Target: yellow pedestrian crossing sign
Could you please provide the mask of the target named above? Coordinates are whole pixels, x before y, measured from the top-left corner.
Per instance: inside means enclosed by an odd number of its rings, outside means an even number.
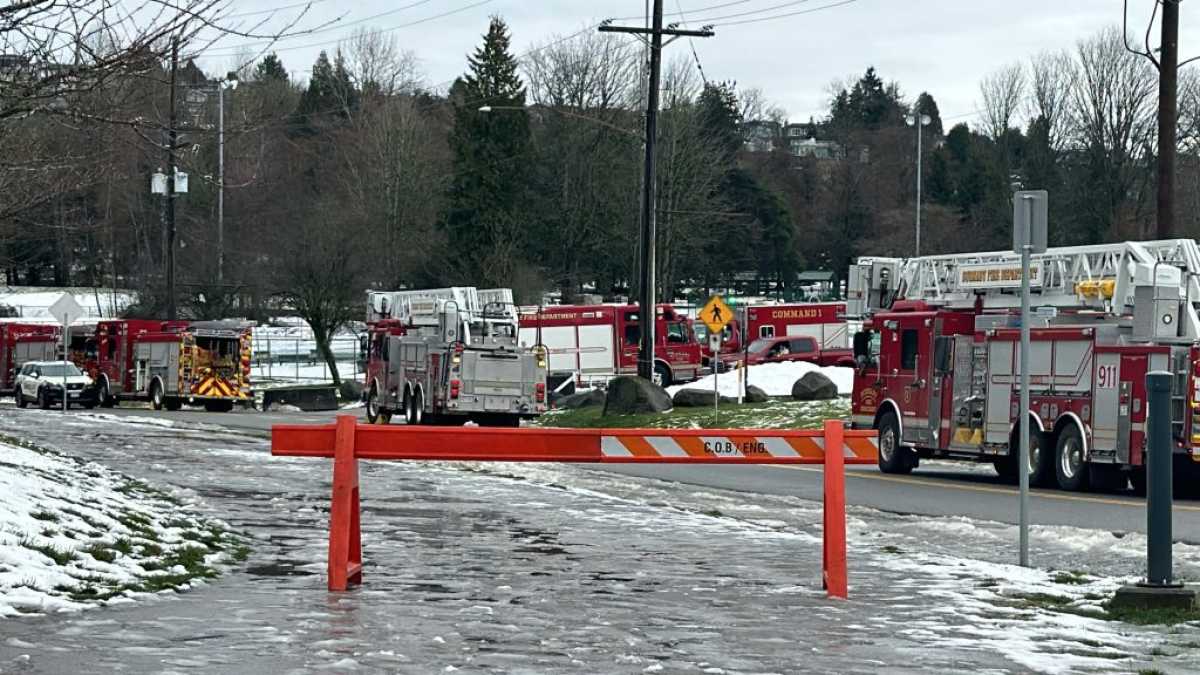
[[[720,295],[713,295],[704,306],[701,310],[699,315],[702,322],[709,328],[710,332],[716,334],[721,332],[724,328],[734,317],[733,313],[729,306],[724,302]]]

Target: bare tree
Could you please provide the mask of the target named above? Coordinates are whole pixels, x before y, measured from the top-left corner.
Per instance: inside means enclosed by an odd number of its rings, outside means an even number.
[[[414,52],[400,50],[395,35],[359,27],[349,39],[341,44],[346,55],[347,67],[356,84],[365,94],[387,96],[404,93],[411,94],[418,90],[423,83],[418,60]]]
[[[1030,59],[1030,95],[1025,113],[1032,120],[1043,118],[1048,128],[1051,148],[1060,152],[1068,140],[1073,123],[1071,103],[1072,91],[1076,74],[1076,67],[1069,54],[1062,51],[1055,52],[1045,51]]]
[[[755,87],[738,89],[739,112],[741,119],[747,122],[753,122],[766,121],[773,122],[782,126],[787,123],[787,112],[781,107],[770,102],[768,98],[761,88]]]
[[[1020,110],[1025,91],[1026,79],[1024,67],[1018,63],[1006,66],[986,76],[981,83],[980,92],[983,100],[981,113],[986,133],[993,139],[1000,139],[1016,122],[1016,117]]]

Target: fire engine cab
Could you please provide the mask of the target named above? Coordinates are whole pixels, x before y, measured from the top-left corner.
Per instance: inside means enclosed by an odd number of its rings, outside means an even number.
[[[910,258],[863,258],[850,268],[848,314],[865,319],[853,342],[856,370],[852,402],[852,425],[880,431],[879,467],[886,473],[908,473],[924,458],[941,457],[991,462],[1002,477],[1016,479],[1021,414],[1031,419],[1029,471],[1032,485],[1057,485],[1065,490],[1122,489],[1131,481],[1136,491],[1145,490],[1146,372],[1166,369],[1174,374],[1172,405],[1177,485],[1200,481],[1200,318],[1200,250],[1194,240],[1169,240],[1055,248],[1033,256],[1029,410],[1020,411],[1020,257],[1008,251]]]
[[[15,395],[15,376],[24,363],[32,361],[48,361],[56,359],[61,330],[56,324],[0,320],[0,394]]]

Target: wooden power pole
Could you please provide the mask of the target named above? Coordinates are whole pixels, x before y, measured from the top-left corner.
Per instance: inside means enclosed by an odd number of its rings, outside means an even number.
[[[1175,186],[1177,127],[1178,42],[1179,20],[1179,0],[1161,0],[1162,8],[1161,33],[1161,49],[1159,57],[1160,84],[1159,91],[1158,144],[1157,221],[1157,239],[1169,239],[1175,237]]]

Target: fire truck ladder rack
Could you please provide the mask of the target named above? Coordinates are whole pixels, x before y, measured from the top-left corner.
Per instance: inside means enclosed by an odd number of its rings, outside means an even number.
[[[1165,285],[1178,287],[1181,299],[1187,298],[1185,319],[1192,336],[1196,336],[1197,329],[1195,304],[1200,302],[1200,249],[1192,238],[1052,248],[1032,258],[1034,283],[1033,305],[1072,310],[1089,310],[1117,316],[1127,316],[1134,303],[1134,286]],[[972,309],[1010,310],[1020,307],[1019,274],[1014,278],[1010,271],[1020,269],[1020,255],[1010,251],[994,251],[909,258],[860,258],[856,267],[866,288],[878,287],[881,279],[871,277],[873,269],[885,268],[895,281],[881,297],[869,292],[870,299],[863,308],[868,312],[886,307],[896,300],[915,300],[950,309]],[[981,276],[990,273],[1010,273],[992,282]],[[860,299],[865,289],[859,285]]]

